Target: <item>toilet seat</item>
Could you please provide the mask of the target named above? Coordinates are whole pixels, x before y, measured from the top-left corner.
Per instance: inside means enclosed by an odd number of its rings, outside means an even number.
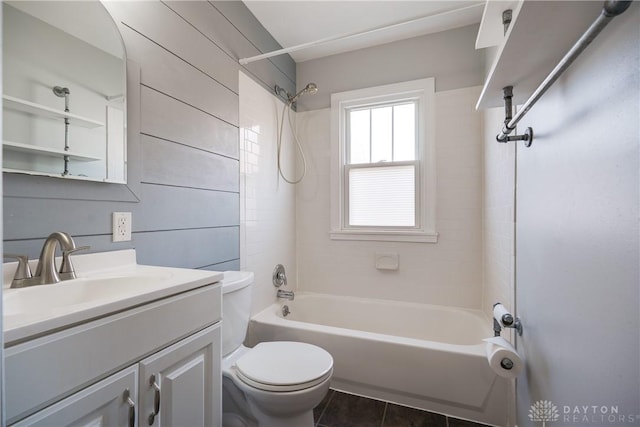
[[[329,353],[322,348],[306,343],[281,341],[279,342],[266,342],[260,343],[238,359],[235,364],[236,376],[244,383],[259,390],[281,392],[302,390],[324,382],[332,375],[333,359]]]

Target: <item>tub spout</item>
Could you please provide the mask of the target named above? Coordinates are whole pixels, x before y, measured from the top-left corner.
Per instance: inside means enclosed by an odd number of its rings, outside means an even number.
[[[277,292],[277,298],[284,298],[290,300],[294,300],[294,292],[292,291],[287,291],[279,289]]]

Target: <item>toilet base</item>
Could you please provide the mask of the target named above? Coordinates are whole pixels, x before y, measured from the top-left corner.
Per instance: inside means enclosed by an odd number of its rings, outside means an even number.
[[[313,411],[311,410],[292,416],[286,417],[269,415],[260,410],[256,405],[249,401],[252,413],[258,421],[258,427],[314,427]]]
[[[222,427],[314,427],[313,412],[309,411],[294,417],[286,418],[276,418],[267,416],[256,424],[256,422],[252,420],[246,420],[239,415],[234,413],[227,413],[223,414],[222,423]]]
[[[230,377],[223,375],[223,427],[314,427],[313,408],[319,404],[329,390],[329,380],[308,389],[296,392],[276,393],[253,390],[249,390],[247,386],[240,382],[237,384],[252,394],[249,396],[239,388]],[[295,409],[303,409],[310,408],[301,412]],[[256,397],[261,404],[255,402]]]
[[[235,413],[223,413],[222,420],[222,427],[258,427],[258,424],[252,420],[250,421],[245,419],[239,415]]]

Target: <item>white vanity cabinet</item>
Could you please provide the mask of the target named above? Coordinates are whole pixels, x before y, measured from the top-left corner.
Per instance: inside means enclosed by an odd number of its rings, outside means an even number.
[[[49,427],[54,426],[80,426],[91,427],[112,426],[133,427],[135,420],[137,394],[136,396],[138,373],[137,366],[133,366],[109,377],[19,422],[13,426]]]
[[[214,283],[36,338],[8,346],[5,350],[6,413],[8,425],[122,426],[221,426],[221,284]],[[153,424],[148,423],[153,412]]]
[[[219,323],[141,361],[139,365],[140,397],[139,426],[206,426],[219,425],[220,421],[217,417],[221,414],[221,384],[220,365],[221,361],[220,328]]]

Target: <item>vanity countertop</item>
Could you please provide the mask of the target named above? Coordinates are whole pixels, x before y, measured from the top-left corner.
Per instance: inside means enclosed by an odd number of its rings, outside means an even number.
[[[3,324],[5,347],[30,339],[157,300],[189,291],[196,288],[218,282],[223,278],[223,272],[167,267],[141,265],[137,264],[135,250],[118,251],[78,255],[73,257],[77,279],[64,281],[55,284],[34,286],[18,289],[9,288],[17,263],[3,263]],[[38,260],[31,260],[30,263],[33,271]]]

